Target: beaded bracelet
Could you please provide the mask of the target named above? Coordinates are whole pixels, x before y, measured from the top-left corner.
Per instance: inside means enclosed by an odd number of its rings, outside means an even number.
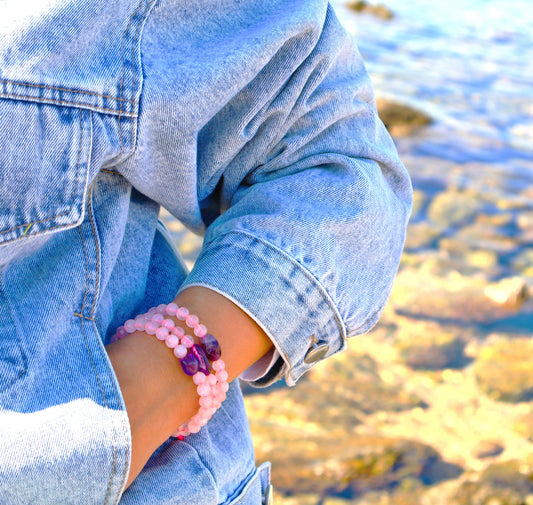
[[[209,420],[225,399],[229,386],[227,381],[228,377],[224,362],[221,358],[221,350],[218,342],[214,336],[208,333],[206,327],[199,323],[198,317],[189,313],[188,309],[181,307],[174,303],[162,304],[157,307],[151,308],[147,313],[139,315],[134,319],[127,320],[124,325],[119,327],[111,339],[111,343],[137,331],[143,331],[150,335],[154,335],[158,340],[164,341],[167,346],[172,349],[175,356],[180,362],[184,372],[194,380],[199,396],[199,410],[194,416],[176,430],[172,436],[182,439],[191,433],[197,433]],[[196,344],[193,337],[186,334],[183,328],[176,326],[173,320],[164,316],[171,316],[185,322],[186,326],[192,329],[195,336],[200,338],[200,344]]]

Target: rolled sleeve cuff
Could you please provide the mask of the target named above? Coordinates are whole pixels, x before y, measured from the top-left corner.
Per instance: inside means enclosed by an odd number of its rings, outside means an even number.
[[[323,287],[311,273],[281,249],[250,234],[241,232],[228,232],[205,244],[193,269],[181,287],[180,292],[191,286],[204,286],[224,295],[254,319],[272,341],[281,358],[269,370],[266,375],[252,382],[254,386],[263,387],[268,386],[283,376],[289,386],[293,386],[301,376],[317,362],[336,353],[346,347],[346,331],[335,305]]]

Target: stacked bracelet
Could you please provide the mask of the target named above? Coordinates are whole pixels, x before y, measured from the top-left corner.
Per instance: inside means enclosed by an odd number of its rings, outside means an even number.
[[[119,327],[111,339],[112,343],[136,331],[144,331],[162,341],[173,350],[174,355],[179,359],[184,372],[192,378],[197,387],[197,391],[200,397],[199,402],[200,407],[196,415],[178,429],[172,436],[182,439],[191,433],[197,433],[209,420],[224,400],[229,387],[227,380],[228,374],[221,356],[221,350],[218,342],[214,336],[208,333],[206,327],[199,323],[198,317],[189,313],[185,307],[179,307],[174,302],[167,305],[162,304],[155,308],[151,308],[146,314],[142,314],[133,319],[127,320],[124,325]],[[200,344],[195,343],[194,337],[186,334],[183,328],[176,326],[173,320],[165,316],[175,317],[185,322],[186,326],[192,329],[195,336],[200,339]]]

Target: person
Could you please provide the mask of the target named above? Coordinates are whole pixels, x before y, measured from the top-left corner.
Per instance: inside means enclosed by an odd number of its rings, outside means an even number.
[[[326,0],[226,0],[187,3],[179,0],[57,1],[3,0],[0,27],[0,504],[112,504],[255,505],[269,501],[269,463],[257,469],[238,376],[261,388],[283,377],[290,387],[316,363],[346,348],[346,339],[373,327],[388,297],[399,262],[411,203],[411,184],[392,141],[378,117],[369,79],[357,49]],[[196,315],[219,342],[231,385],[221,406],[198,432],[179,438],[170,436],[198,410],[197,387],[178,365],[172,350],[140,329],[111,344],[118,326],[153,307],[172,302]],[[158,215],[161,205],[196,234],[205,234],[202,251],[192,271],[188,273]]]

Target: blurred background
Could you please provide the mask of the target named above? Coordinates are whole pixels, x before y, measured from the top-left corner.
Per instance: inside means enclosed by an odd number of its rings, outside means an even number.
[[[276,505],[533,505],[533,211],[533,12],[529,0],[388,0],[383,4],[341,0],[332,2],[341,21],[354,36],[374,84],[381,117],[389,129],[413,181],[415,199],[404,255],[392,297],[379,324],[369,334],[352,339],[348,351],[319,364],[292,389],[278,385],[262,391],[244,387],[258,462],[272,461]],[[163,216],[190,268],[202,243],[164,212]]]

